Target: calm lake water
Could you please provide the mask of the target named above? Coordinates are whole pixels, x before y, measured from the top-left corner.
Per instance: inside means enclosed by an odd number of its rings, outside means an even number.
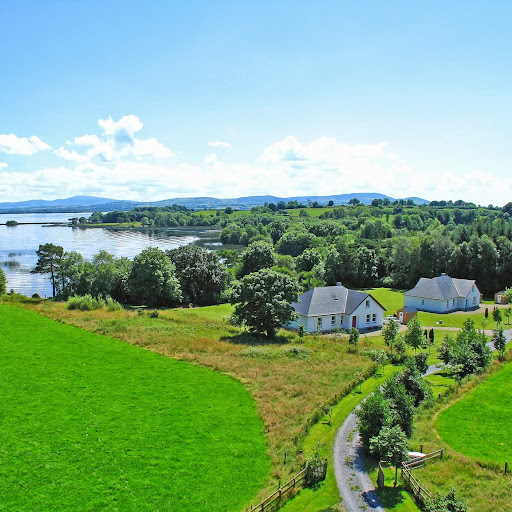
[[[37,262],[36,252],[40,244],[51,243],[63,247],[66,252],[76,251],[88,260],[101,249],[105,250],[117,257],[122,256],[132,258],[147,247],[157,247],[162,250],[171,249],[193,243],[212,249],[219,245],[219,232],[204,227],[135,229],[103,228],[85,228],[50,225],[56,222],[67,222],[69,218],[83,216],[88,217],[91,213],[55,213],[53,214],[0,214],[0,224],[12,219],[22,223],[32,222],[45,224],[25,224],[12,227],[0,225],[0,265],[6,275],[7,281],[7,290],[13,289],[17,292],[30,296],[37,292],[43,297],[50,297],[52,293],[51,285],[47,277],[39,274],[30,274]]]

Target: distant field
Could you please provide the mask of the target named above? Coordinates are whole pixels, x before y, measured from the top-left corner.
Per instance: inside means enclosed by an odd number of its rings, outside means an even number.
[[[510,419],[512,415],[512,389],[510,385],[512,378],[512,365],[510,364],[491,376],[459,401],[455,403],[439,415],[436,424],[437,429],[441,437],[456,450],[469,457],[486,461],[490,461],[502,464],[506,461],[512,461],[512,440],[510,424]]]
[[[125,343],[59,323],[14,306],[0,305],[1,344],[0,379],[0,510],[87,510],[236,511],[247,505],[260,488],[269,471],[266,445],[253,400],[240,383],[229,377],[186,362],[177,361]]]

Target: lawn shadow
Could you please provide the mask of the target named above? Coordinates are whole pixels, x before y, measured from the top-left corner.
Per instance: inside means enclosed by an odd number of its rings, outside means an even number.
[[[247,331],[231,335],[220,336],[220,341],[226,341],[234,344],[254,346],[259,345],[283,345],[288,344],[291,342],[289,338],[285,336],[281,335],[276,335],[273,339],[266,338],[256,334]]]
[[[376,489],[376,492],[382,504],[385,509],[393,509],[400,504],[404,502],[404,497],[402,494],[403,490],[401,486],[393,487],[384,486],[386,487]]]

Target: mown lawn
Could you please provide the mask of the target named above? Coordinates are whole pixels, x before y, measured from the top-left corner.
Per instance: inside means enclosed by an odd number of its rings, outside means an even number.
[[[493,462],[503,465],[506,460],[512,464],[512,428],[510,420],[512,416],[512,389],[510,385],[512,378],[512,365],[507,365],[473,390],[460,400],[442,412],[437,418],[436,427],[440,435],[452,448],[465,455],[472,458]]]
[[[295,332],[281,331],[273,342],[255,337],[240,329],[229,324],[227,320],[232,310],[230,305],[195,308],[160,310],[158,318],[152,318],[147,314],[140,316],[133,310],[114,311],[100,310],[92,312],[68,311],[64,303],[43,301],[39,304],[25,305],[51,318],[118,339],[176,359],[192,362],[232,376],[241,382],[252,395],[264,427],[271,467],[269,477],[263,485],[257,499],[263,498],[275,490],[279,483],[299,472],[303,460],[302,443],[314,419],[318,417],[319,407],[331,402],[333,398],[354,381],[356,373],[366,371],[372,363],[362,352],[363,341],[359,353],[350,352],[346,342],[338,342],[327,336],[307,336],[300,340]]]
[[[209,369],[162,356],[119,341],[63,324],[14,306],[0,305],[1,346],[0,377],[0,510],[124,510],[238,511],[253,498],[267,476],[270,467],[262,425],[250,395],[238,381]]]

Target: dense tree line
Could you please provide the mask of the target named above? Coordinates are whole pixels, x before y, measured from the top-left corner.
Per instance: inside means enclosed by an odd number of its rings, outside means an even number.
[[[384,207],[361,206],[343,207],[327,210],[317,218],[281,216],[277,214],[270,218],[266,211],[258,211],[230,221],[222,230],[221,241],[225,244],[249,245],[257,241],[264,241],[273,245],[275,253],[294,257],[294,269],[300,282],[312,284],[333,284],[339,280],[347,286],[364,287],[384,285],[402,288],[412,288],[420,277],[434,277],[444,271],[453,277],[475,279],[483,294],[493,294],[496,290],[512,285],[512,221],[508,212],[503,209],[477,208],[466,204],[448,208],[428,206],[418,207],[403,205]]]
[[[482,293],[489,295],[512,284],[512,208],[509,203],[502,208],[492,207],[483,208],[461,201],[433,201],[428,205],[415,206],[411,201],[374,200],[371,205],[366,206],[353,201],[351,205],[317,210],[316,216],[303,205],[296,202],[274,204],[270,203],[247,212],[234,212],[232,208],[215,211],[194,212],[181,206],[157,207],[140,207],[128,212],[93,213],[88,222],[127,222],[149,227],[210,226],[221,229],[220,240],[225,245],[249,246],[257,242],[270,244],[276,259],[279,255],[292,257],[285,266],[293,273],[303,288],[340,282],[350,287],[390,286],[400,288],[412,288],[420,277],[434,277],[444,271],[453,277],[475,279]]]
[[[143,305],[154,307],[169,307],[191,302],[202,305],[218,304],[228,283],[226,270],[216,255],[196,246],[184,246],[166,253],[156,248],[146,248],[132,260],[125,258],[116,258],[106,251],[101,251],[88,262],[77,252],[65,252],[62,247],[51,244],[40,245],[37,253],[39,257],[34,273],[47,274],[52,283],[53,296],[63,299],[75,296],[89,295],[102,298],[110,297],[124,304]]]

